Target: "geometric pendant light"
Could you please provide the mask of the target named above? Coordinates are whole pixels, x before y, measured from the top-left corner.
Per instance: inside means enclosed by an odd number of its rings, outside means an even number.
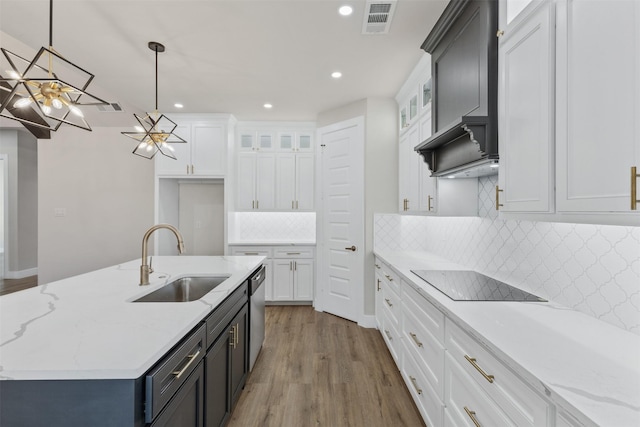
[[[88,93],[87,88],[93,79],[94,75],[69,61],[53,49],[53,0],[50,0],[49,21],[49,48],[41,47],[34,58],[30,61],[4,48],[0,48],[3,55],[0,60],[4,66],[0,69],[0,116],[19,121],[27,127],[31,126],[56,131],[63,123],[91,131],[82,111],[82,106],[93,105],[108,105],[107,102]]]
[[[137,141],[138,142],[132,153],[146,158],[151,159],[159,152],[163,155],[171,158],[175,160],[174,149],[168,144],[177,143],[187,143],[184,139],[173,133],[177,124],[164,115],[160,115],[158,111],[158,53],[165,52],[165,46],[159,43],[152,41],[148,43],[148,47],[155,52],[155,110],[152,114],[147,113],[146,117],[141,117],[134,113],[134,116],[140,124],[141,129],[137,132],[120,132],[123,134]]]

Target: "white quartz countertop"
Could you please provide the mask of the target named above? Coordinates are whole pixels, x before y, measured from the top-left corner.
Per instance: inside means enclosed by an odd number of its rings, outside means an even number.
[[[236,241],[228,243],[228,245],[233,246],[316,246],[316,241],[294,241],[288,240],[284,241],[276,240],[252,240],[250,241]]]
[[[470,270],[465,267],[429,253],[385,251],[376,250],[375,255],[394,269],[404,281],[416,289],[453,321],[482,343],[533,387],[586,425],[613,426],[640,426],[640,337],[597,319],[555,303],[454,301],[415,275],[409,270]]]
[[[154,272],[150,276],[150,286],[138,286],[140,259],[14,293],[0,297],[0,380],[92,379],[132,379],[139,378],[246,279],[263,262],[264,256],[227,256],[223,257],[189,256],[153,257]],[[173,280],[186,276],[231,275],[228,279],[199,300],[191,302],[131,302]]]

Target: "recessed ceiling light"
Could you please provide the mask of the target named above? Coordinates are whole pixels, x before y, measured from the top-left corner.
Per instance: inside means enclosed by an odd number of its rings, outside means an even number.
[[[332,78],[337,79],[342,77],[342,73],[338,71],[336,71],[331,74],[331,76]]]
[[[265,109],[270,109],[274,106],[273,105],[269,103],[266,103],[263,105]]]
[[[176,103],[175,102],[174,107],[179,108],[183,108],[184,106],[184,105],[180,103]]]
[[[344,16],[348,16],[352,14],[353,10],[353,9],[351,6],[347,5],[343,5],[338,10],[340,15]]]

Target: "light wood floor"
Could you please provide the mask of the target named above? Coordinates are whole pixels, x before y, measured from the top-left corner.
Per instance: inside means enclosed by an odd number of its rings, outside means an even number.
[[[265,344],[230,419],[228,427],[299,427],[316,426],[339,427],[413,427],[424,426],[422,419],[379,332],[374,329],[361,328],[355,323],[324,313],[320,313],[308,306],[268,306],[267,311]]]
[[[8,294],[14,292],[33,287],[37,285],[37,276],[31,276],[26,278],[18,279],[0,279],[0,295]]]

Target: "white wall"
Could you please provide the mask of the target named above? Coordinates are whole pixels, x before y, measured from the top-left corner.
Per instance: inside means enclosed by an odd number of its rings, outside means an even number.
[[[7,205],[5,210],[7,217],[5,235],[5,256],[8,262],[5,277],[10,278],[19,278],[34,274],[37,264],[37,180],[37,144],[35,139],[24,130],[2,129],[0,133],[0,153],[6,156],[5,166],[8,170],[7,175]]]
[[[39,170],[38,177],[39,194],[38,207],[39,228],[38,244],[39,280],[40,284],[105,267],[141,257],[141,236],[153,224],[154,162],[131,154],[131,142],[121,135],[118,128],[94,128],[91,133],[65,125],[48,140],[39,140],[38,159]],[[54,216],[55,209],[64,209],[64,216]]]

